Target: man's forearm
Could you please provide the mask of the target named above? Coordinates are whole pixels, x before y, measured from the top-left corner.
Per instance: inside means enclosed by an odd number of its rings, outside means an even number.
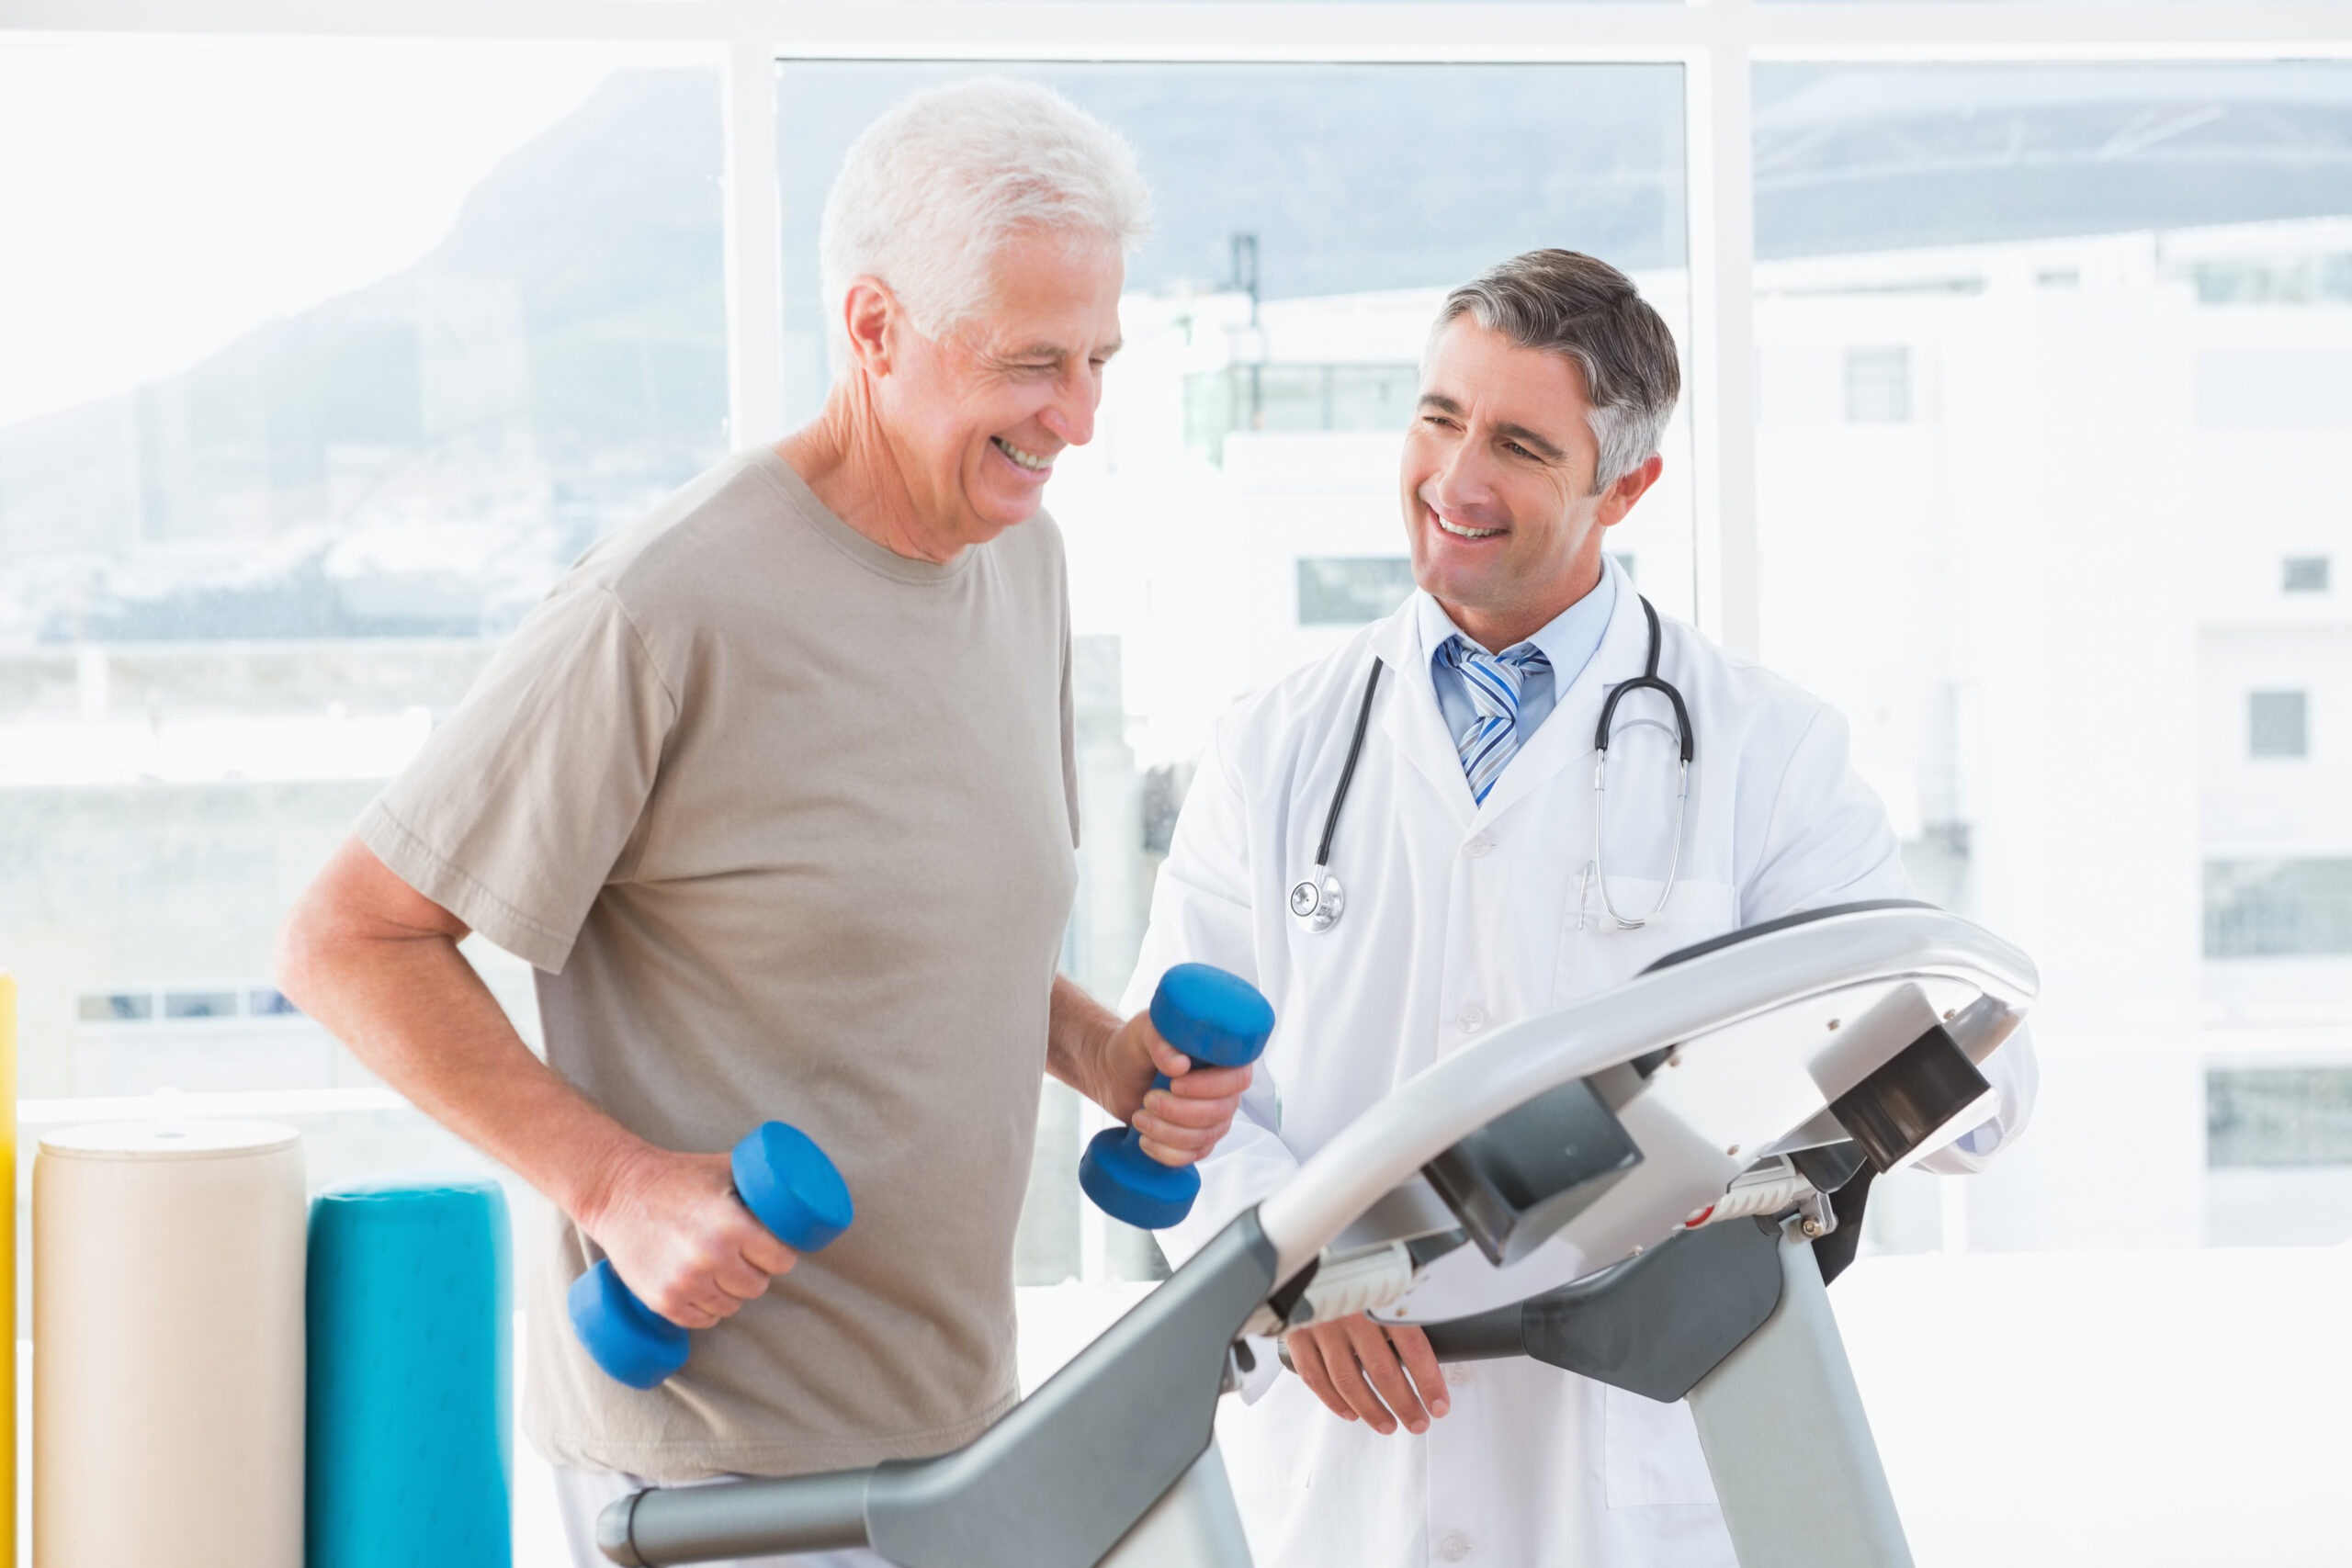
[[[284,980],[295,1000],[345,1043],[358,1059],[424,1111],[526,1179],[574,1218],[591,1224],[644,1145],[533,1055],[450,937],[430,932],[396,938],[301,926],[300,916],[285,944]]]
[[[1056,976],[1050,998],[1047,1068],[1050,1075],[1097,1103],[1111,1110],[1117,1092],[1105,1061],[1106,1046],[1123,1021],[1066,976]]]

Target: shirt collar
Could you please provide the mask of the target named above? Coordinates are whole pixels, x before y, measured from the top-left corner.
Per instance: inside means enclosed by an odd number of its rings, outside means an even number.
[[[1599,584],[1527,639],[1544,654],[1554,673],[1555,690],[1564,693],[1577,679],[1599,649],[1613,615],[1617,599],[1616,572],[1606,559]],[[1424,651],[1434,662],[1450,638],[1458,635],[1473,647],[1480,646],[1459,628],[1431,594],[1416,589],[1417,618]]]

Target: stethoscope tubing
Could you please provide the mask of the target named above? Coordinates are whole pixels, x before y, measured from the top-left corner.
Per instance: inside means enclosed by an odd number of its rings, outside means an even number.
[[[1677,877],[1687,806],[1690,771],[1695,756],[1695,736],[1683,696],[1674,685],[1658,674],[1663,642],[1661,620],[1645,595],[1639,599],[1647,622],[1648,644],[1645,673],[1617,685],[1606,698],[1596,729],[1594,872],[1605,909],[1622,929],[1638,929],[1663,912]],[[1630,692],[1653,689],[1667,697],[1674,710],[1679,745],[1677,808],[1668,872],[1657,904],[1643,917],[1628,917],[1618,912],[1611,897],[1601,859],[1606,765],[1612,725],[1618,704]],[[1324,820],[1311,876],[1292,887],[1289,902],[1294,915],[1311,932],[1325,932],[1337,923],[1345,904],[1343,886],[1328,872],[1336,829],[1361,756],[1385,662],[1375,654],[1364,686],[1346,758]]]

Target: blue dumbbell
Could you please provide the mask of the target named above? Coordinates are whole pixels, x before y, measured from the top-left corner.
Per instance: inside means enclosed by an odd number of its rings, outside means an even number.
[[[1276,1020],[1270,1004],[1252,985],[1225,971],[1204,964],[1190,963],[1172,966],[1161,979],[1149,1008],[1151,1022],[1166,1041],[1198,1065],[1228,1067],[1252,1063],[1261,1053]],[[1175,1224],[1189,1213],[1202,1184],[1194,1166],[1166,1167],[1146,1155],[1133,1128],[1113,1127],[1095,1135],[1081,1158],[1080,1175],[1082,1189],[1098,1206],[1115,1218],[1140,1228],[1159,1229]],[[1157,1077],[1155,1088],[1169,1087],[1165,1074]]]
[[[854,1213],[849,1192],[836,1168],[813,1141],[788,1124],[773,1121],[754,1130],[734,1147],[731,1158],[733,1181],[739,1200],[776,1236],[799,1253],[824,1248],[850,1226]],[[576,1280],[568,1292],[568,1311],[580,1339],[596,1364],[616,1380],[633,1388],[650,1390],[682,1368],[689,1354],[688,1331],[652,1312],[635,1296],[606,1259]]]

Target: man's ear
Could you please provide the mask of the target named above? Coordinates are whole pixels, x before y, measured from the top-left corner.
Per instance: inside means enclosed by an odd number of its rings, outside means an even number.
[[[844,325],[853,360],[869,376],[877,379],[889,374],[891,359],[891,329],[902,312],[889,287],[872,276],[860,276],[851,282],[842,305]]]
[[[1605,493],[1596,514],[1596,521],[1604,527],[1622,521],[1646,491],[1657,482],[1663,470],[1662,456],[1654,453],[1642,464],[1615,481]]]

